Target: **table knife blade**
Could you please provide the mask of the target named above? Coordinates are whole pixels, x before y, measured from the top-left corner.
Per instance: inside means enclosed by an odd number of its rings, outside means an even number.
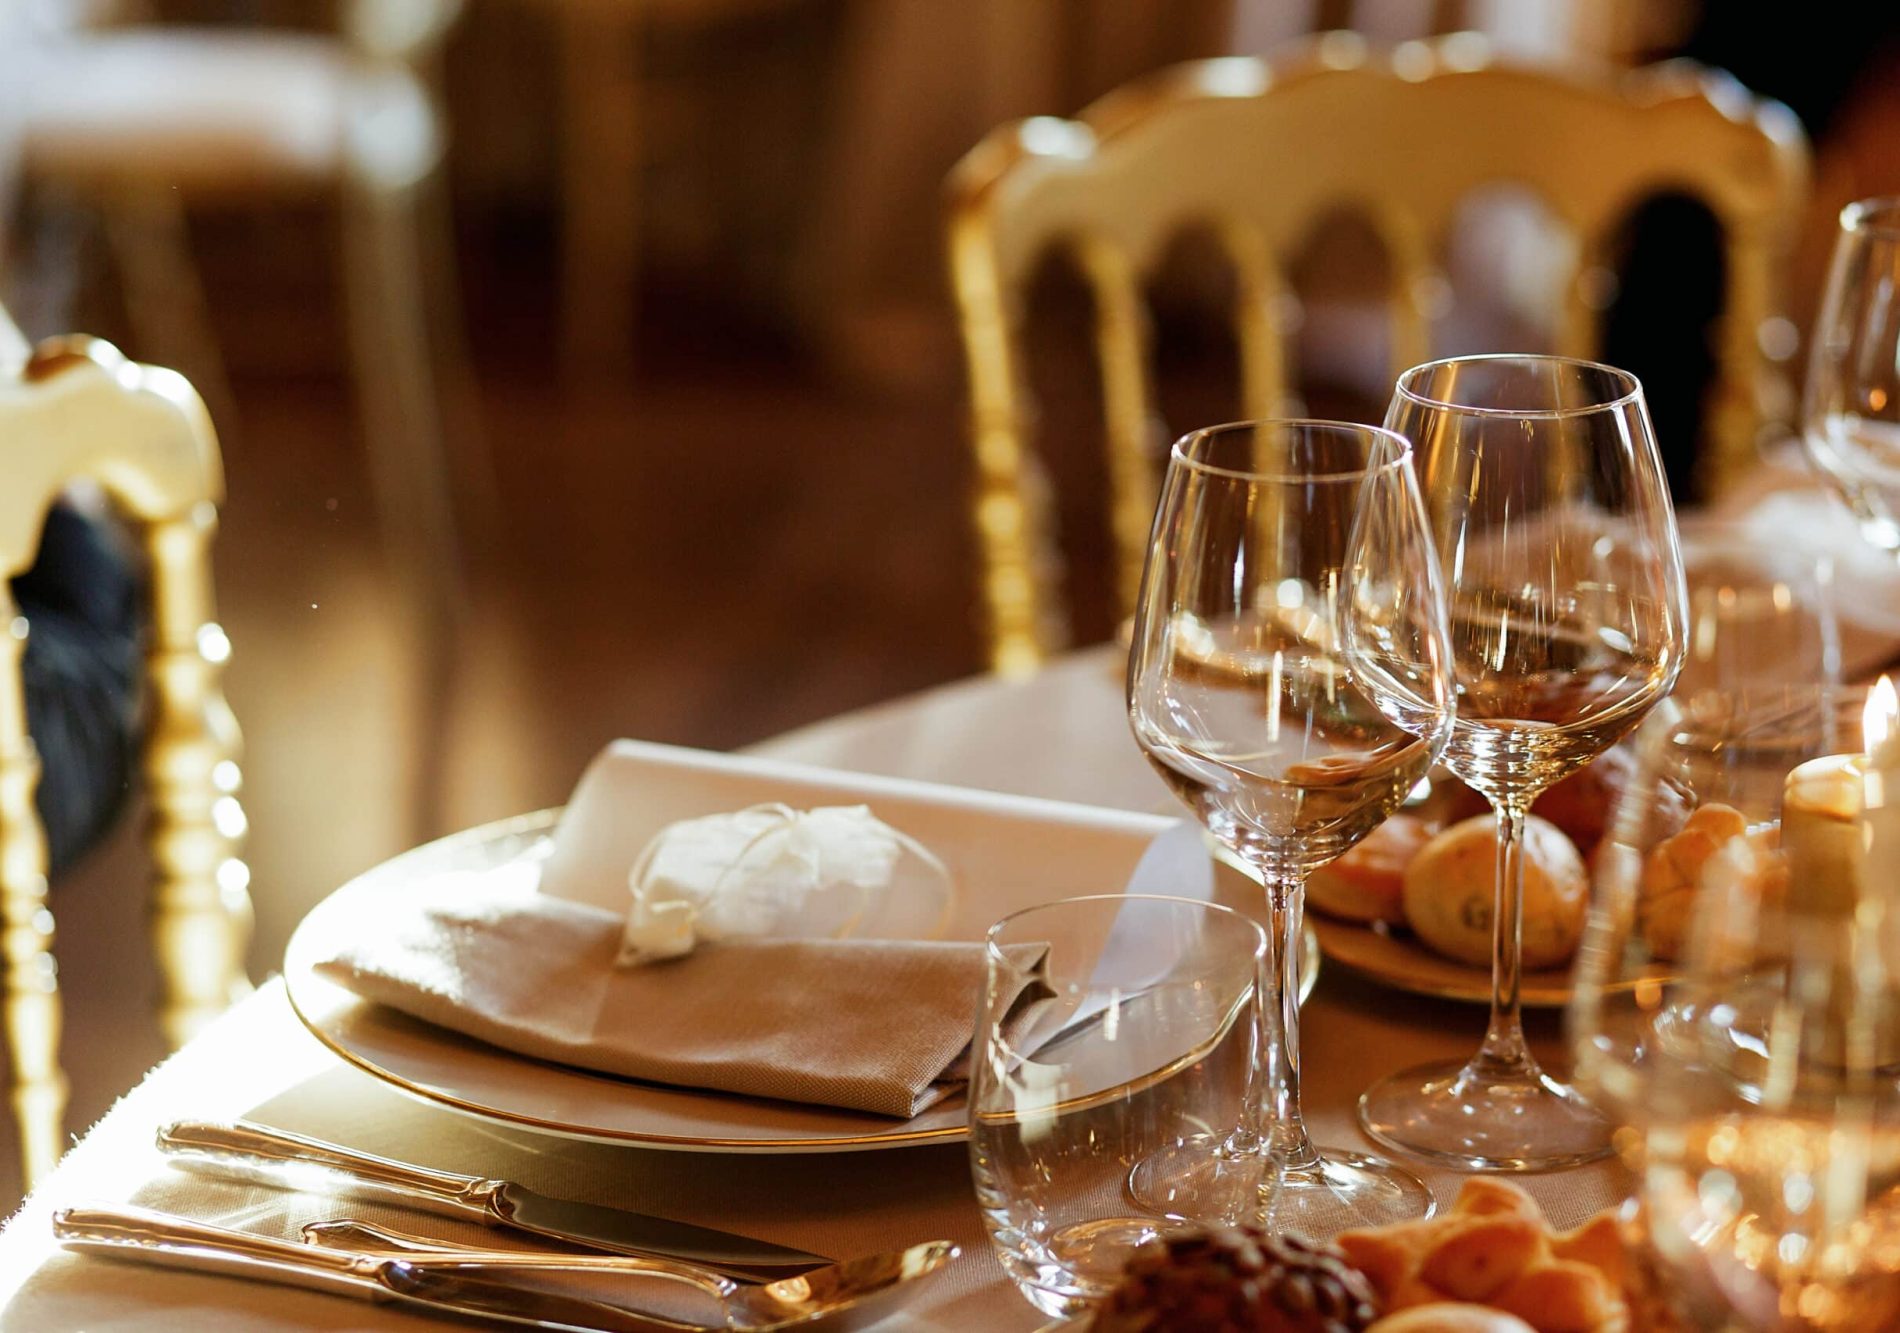
[[[330,1192],[341,1198],[394,1203],[612,1253],[655,1255],[687,1261],[721,1273],[750,1279],[788,1277],[832,1262],[827,1258],[750,1237],[614,1207],[551,1197],[511,1182],[411,1166],[297,1134],[240,1121],[230,1123],[178,1122],[159,1129],[157,1145],[174,1163],[191,1170],[290,1189]]]
[[[508,1227],[544,1238],[581,1244],[615,1253],[681,1258],[718,1271],[740,1270],[743,1277],[770,1268],[775,1276],[789,1276],[828,1264],[830,1260],[714,1229],[610,1207],[548,1196],[507,1182],[496,1194],[493,1206]]]

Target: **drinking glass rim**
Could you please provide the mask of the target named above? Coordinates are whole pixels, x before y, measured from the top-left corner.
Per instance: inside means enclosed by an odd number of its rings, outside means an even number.
[[[1882,195],[1854,201],[1844,206],[1839,216],[1839,224],[1844,232],[1875,235],[1887,239],[1900,239],[1900,195]]]
[[[1401,373],[1395,384],[1395,393],[1410,402],[1436,410],[1470,416],[1546,420],[1564,419],[1623,408],[1642,398],[1642,383],[1632,372],[1597,361],[1553,354],[1533,353],[1490,353],[1446,357],[1418,364]],[[1456,403],[1422,393],[1410,387],[1414,378],[1446,366],[1487,362],[1553,365],[1603,372],[1625,387],[1618,396],[1597,402],[1572,406],[1540,408],[1494,407]]]
[[[1253,930],[1255,943],[1254,956],[1264,959],[1269,941],[1264,927],[1251,917],[1233,908],[1209,900],[1162,894],[1105,893],[1068,896],[1029,905],[1006,914],[991,924],[984,933],[986,955],[993,961],[1007,962],[1008,958],[997,936],[1022,918],[1051,908],[1099,903],[1156,902],[1201,908],[1236,919]]]
[[[1327,419],[1297,418],[1264,418],[1226,422],[1189,431],[1174,442],[1170,450],[1170,459],[1201,474],[1235,480],[1274,483],[1322,483],[1360,480],[1403,467],[1411,459],[1413,451],[1410,440],[1402,434],[1384,427]],[[1323,428],[1329,432],[1356,434],[1396,444],[1397,452],[1391,459],[1361,468],[1322,473],[1274,473],[1224,467],[1191,457],[1183,449],[1192,442],[1227,432],[1270,427]]]

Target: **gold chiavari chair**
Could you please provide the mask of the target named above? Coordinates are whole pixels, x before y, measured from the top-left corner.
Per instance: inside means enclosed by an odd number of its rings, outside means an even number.
[[[1762,350],[1763,325],[1777,313],[1776,274],[1807,184],[1807,143],[1791,112],[1753,97],[1725,76],[1677,62],[1624,75],[1571,73],[1498,64],[1471,33],[1401,47],[1377,57],[1352,33],[1327,33],[1285,60],[1222,59],[1169,68],[1101,99],[1072,121],[1037,117],[998,128],[966,155],[949,180],[949,258],[969,381],[976,477],[975,517],[994,670],[1027,673],[1067,639],[1047,481],[1030,436],[1023,328],[1025,286],[1051,249],[1072,253],[1091,295],[1106,427],[1116,588],[1123,614],[1133,611],[1157,482],[1160,438],[1141,281],[1188,228],[1211,228],[1233,269],[1243,411],[1270,416],[1288,402],[1287,267],[1321,221],[1346,209],[1362,214],[1388,252],[1392,372],[1430,357],[1431,308],[1445,288],[1441,257],[1462,205],[1479,189],[1508,182],[1532,190],[1568,232],[1570,261],[1556,348],[1574,356],[1594,351],[1609,259],[1619,227],[1641,201],[1662,192],[1688,194],[1709,207],[1723,231],[1725,284],[1715,379],[1706,397],[1696,465],[1705,491],[1718,491],[1751,461],[1776,377]]]
[[[28,1182],[43,1176],[61,1152],[66,1086],[59,1062],[61,1011],[52,952],[54,920],[48,907],[46,841],[34,800],[41,766],[27,727],[21,660],[30,631],[4,582],[33,565],[47,509],[76,480],[96,483],[141,536],[150,585],[143,771],[154,872],[152,936],[164,982],[159,1018],[166,1039],[176,1046],[249,987],[242,965],[252,923],[246,869],[238,854],[245,821],[238,801],[240,736],[219,684],[230,645],[215,619],[209,555],[223,486],[217,442],[202,402],[182,376],[130,362],[108,344],[84,337],[52,339],[26,355],[23,341],[0,313],[0,566],[0,791],[0,1012]]]

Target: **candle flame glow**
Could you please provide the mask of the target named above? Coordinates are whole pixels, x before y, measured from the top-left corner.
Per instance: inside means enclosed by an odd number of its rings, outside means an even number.
[[[1864,750],[1869,753],[1886,741],[1895,729],[1896,722],[1900,720],[1900,694],[1889,677],[1883,674],[1870,692],[1862,715]]]

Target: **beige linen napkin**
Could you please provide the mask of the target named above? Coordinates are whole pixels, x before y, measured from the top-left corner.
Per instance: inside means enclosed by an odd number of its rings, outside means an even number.
[[[946,1090],[946,1075],[968,1045],[985,962],[982,944],[913,941],[741,940],[707,946],[684,958],[632,968],[615,967],[623,921],[612,912],[470,877],[446,879],[424,900],[408,900],[315,966],[319,974],[370,1000],[523,1055],[654,1082],[863,1110],[908,1118],[936,1101]]]

